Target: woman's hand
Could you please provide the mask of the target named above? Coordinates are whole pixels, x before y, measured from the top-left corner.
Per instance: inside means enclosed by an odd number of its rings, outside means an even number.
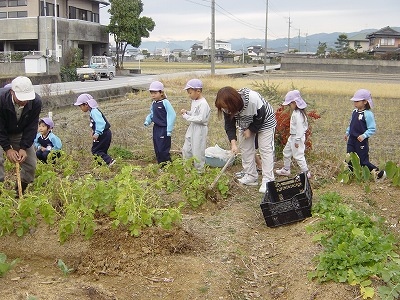
[[[231,152],[236,155],[237,153],[238,155],[239,150],[237,145],[237,141],[235,140],[231,140]]]

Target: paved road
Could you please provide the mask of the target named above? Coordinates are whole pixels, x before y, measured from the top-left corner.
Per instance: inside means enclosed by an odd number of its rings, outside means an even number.
[[[122,87],[143,88],[147,88],[152,81],[162,79],[179,77],[187,75],[194,76],[201,76],[208,75],[212,72],[209,70],[199,70],[197,71],[184,72],[156,75],[146,75],[124,76],[118,76],[111,80],[105,79],[105,78],[98,81],[89,81],[81,82],[81,81],[57,83],[44,85],[35,85],[34,87],[36,92],[40,95],[58,95],[67,94],[72,92],[78,94],[93,91],[104,90]],[[239,68],[231,69],[219,69],[215,70],[215,75],[226,75],[259,73],[264,71],[264,66],[260,67]],[[273,65],[265,67],[267,71],[279,69],[281,65]]]
[[[149,85],[152,81],[156,80],[186,76],[202,76],[211,74],[211,70],[196,70],[198,71],[183,72],[167,74],[153,75],[117,76],[113,80],[103,79],[99,81],[87,81],[83,82],[77,81],[73,82],[57,83],[47,85],[35,86],[35,91],[40,95],[59,95],[71,93],[78,94],[93,91],[104,90],[122,87],[130,87],[140,89],[142,88],[147,89]],[[228,69],[219,69],[215,70],[216,75],[235,75],[258,74],[261,76],[267,76],[271,78],[307,78],[319,80],[363,81],[384,82],[400,82],[400,74],[383,74],[361,73],[327,72],[286,71],[280,70],[280,65],[266,66],[267,75],[263,74],[264,66],[258,67]]]

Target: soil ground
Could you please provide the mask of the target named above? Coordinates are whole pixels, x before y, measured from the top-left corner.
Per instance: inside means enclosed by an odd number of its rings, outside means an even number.
[[[20,262],[0,280],[1,299],[19,300],[30,299],[66,300],[71,299],[249,299],[322,299],[326,300],[349,299],[359,299],[357,288],[344,284],[329,283],[321,284],[307,279],[307,273],[315,267],[313,257],[321,250],[319,245],[311,241],[311,236],[304,230],[307,224],[318,221],[312,217],[300,222],[273,228],[266,227],[259,204],[262,196],[253,188],[236,186],[237,195],[218,203],[209,202],[200,209],[185,216],[181,226],[170,231],[150,227],[138,238],[132,237],[124,231],[112,230],[108,220],[98,220],[98,229],[94,237],[87,241],[78,235],[60,246],[56,230],[42,224],[28,235],[18,239],[15,235],[3,237],[1,241],[0,252],[6,253],[10,258],[19,258]],[[374,184],[368,197],[355,186],[331,183],[314,190],[314,201],[318,201],[318,193],[340,190],[342,195],[355,206],[384,216],[395,233],[399,235],[399,210],[396,200],[400,195],[400,191],[385,184]],[[67,276],[63,276],[56,264],[59,258],[76,271]],[[365,198],[374,199],[373,204]]]
[[[9,300],[41,299],[52,300],[72,300],[187,299],[216,299],[336,300],[360,299],[358,288],[346,284],[328,283],[323,284],[308,280],[307,274],[316,267],[313,259],[321,250],[321,245],[312,242],[312,236],[304,230],[308,224],[319,221],[313,217],[289,225],[272,228],[266,226],[260,206],[263,195],[258,192],[258,187],[240,187],[233,179],[233,174],[241,169],[239,165],[235,165],[226,172],[232,177],[232,185],[229,197],[216,203],[209,201],[198,209],[185,211],[182,224],[169,231],[158,228],[146,228],[139,238],[130,236],[126,230],[112,230],[109,219],[100,219],[94,236],[89,241],[78,235],[70,238],[63,245],[59,243],[57,229],[41,223],[28,234],[19,239],[15,234],[0,238],[0,252],[6,254],[10,260],[18,258],[19,262],[0,281],[0,299]],[[371,193],[365,193],[362,186],[355,184],[347,185],[336,182],[334,168],[327,161],[314,161],[310,164],[313,175],[311,182],[314,204],[320,195],[330,191],[337,191],[349,205],[385,217],[388,226],[398,237],[400,209],[397,202],[400,197],[400,190],[387,182],[371,184]],[[141,149],[151,149],[151,130],[143,130],[144,115],[148,113],[149,101],[140,108],[136,103],[135,111],[139,116],[137,122],[132,112],[132,100],[128,99],[101,105],[112,124],[115,144],[141,145]],[[58,133],[65,144],[89,151],[91,141],[80,142],[79,137],[83,135],[79,128],[87,128],[88,118],[74,108],[65,112],[59,112],[55,114]],[[57,265],[58,258],[75,271],[64,277]],[[183,138],[187,124],[176,128],[177,136]],[[117,130],[121,126],[129,126],[133,131]]]

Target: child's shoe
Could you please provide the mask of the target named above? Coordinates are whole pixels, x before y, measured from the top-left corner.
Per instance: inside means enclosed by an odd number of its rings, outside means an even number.
[[[379,181],[383,181],[386,177],[386,172],[383,170],[382,170],[378,172],[377,176],[377,180]]]
[[[291,175],[290,170],[288,170],[283,167],[283,168],[280,169],[275,171],[278,175],[285,176],[289,176]]]
[[[116,160],[114,159],[112,159],[108,166],[109,168],[113,166],[116,162]]]

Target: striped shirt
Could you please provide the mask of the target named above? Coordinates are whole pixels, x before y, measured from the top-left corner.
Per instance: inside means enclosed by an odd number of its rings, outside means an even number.
[[[232,120],[229,115],[224,114],[225,122],[225,129],[230,141],[234,139],[237,140],[236,131],[236,126],[243,130],[248,129],[255,133],[270,129],[274,129],[277,124],[273,108],[259,93],[247,88],[243,88],[238,91],[241,96],[244,105],[241,111],[237,113]]]

